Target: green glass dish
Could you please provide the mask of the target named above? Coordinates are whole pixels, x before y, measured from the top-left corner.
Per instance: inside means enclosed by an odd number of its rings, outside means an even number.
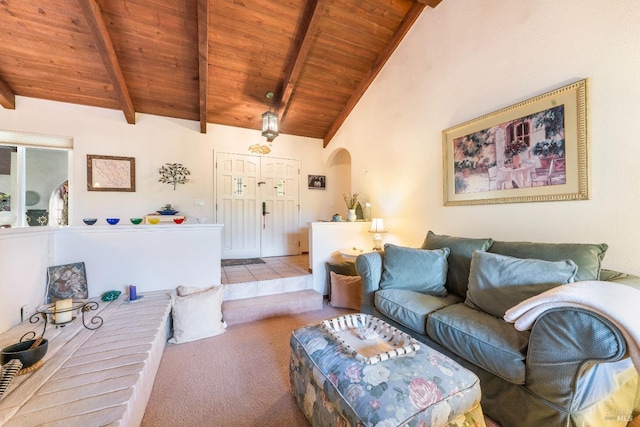
[[[120,295],[122,291],[113,290],[111,291],[104,292],[101,299],[106,302],[113,301],[117,299]]]

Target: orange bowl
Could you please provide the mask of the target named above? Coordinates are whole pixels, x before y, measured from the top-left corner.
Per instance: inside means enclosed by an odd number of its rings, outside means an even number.
[[[174,223],[179,224],[183,223],[185,220],[185,218],[175,218],[173,219]]]

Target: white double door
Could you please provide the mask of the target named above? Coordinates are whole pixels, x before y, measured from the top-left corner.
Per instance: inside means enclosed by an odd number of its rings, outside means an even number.
[[[216,222],[223,224],[222,259],[296,255],[300,252],[299,224],[300,211],[299,204],[299,160],[228,153],[217,153],[215,161],[216,215]]]

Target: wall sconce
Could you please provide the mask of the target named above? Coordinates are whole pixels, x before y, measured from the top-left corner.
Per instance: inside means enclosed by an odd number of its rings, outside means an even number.
[[[369,231],[370,233],[374,233],[373,240],[373,249],[378,251],[382,250],[382,238],[380,233],[385,233],[386,231],[384,224],[383,218],[373,218],[371,224]]]
[[[262,114],[262,136],[267,138],[267,142],[271,142],[279,135],[278,130],[278,118],[277,114],[271,111],[271,103],[269,106],[269,111]],[[272,100],[274,96],[274,92],[270,91],[265,94],[266,99]]]

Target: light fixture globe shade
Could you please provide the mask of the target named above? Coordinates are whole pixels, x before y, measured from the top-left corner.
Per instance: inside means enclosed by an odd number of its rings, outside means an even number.
[[[270,141],[279,135],[278,130],[278,118],[277,114],[270,111],[268,111],[262,114],[262,136],[267,138]]]

